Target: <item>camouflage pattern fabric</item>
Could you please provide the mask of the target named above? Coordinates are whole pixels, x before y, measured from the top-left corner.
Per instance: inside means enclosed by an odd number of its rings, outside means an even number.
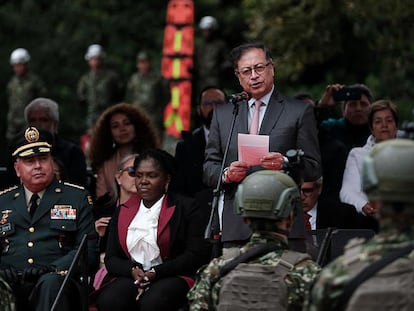
[[[393,224],[389,221],[386,221],[381,224],[381,232],[366,243],[363,239],[352,239],[346,247],[344,255],[338,258],[323,269],[311,292],[310,299],[305,309],[314,311],[333,310],[337,309],[338,298],[346,284],[361,270],[361,265],[365,266],[379,259],[393,251],[408,245],[414,238],[414,224],[409,232],[400,232],[393,228]],[[408,257],[413,261],[413,251]]]
[[[25,107],[35,98],[45,96],[47,92],[43,82],[38,76],[32,73],[26,73],[23,77],[13,76],[7,85],[8,101],[7,128],[6,138],[10,141],[18,132],[24,128],[25,124],[24,114],[23,112]]]
[[[140,73],[136,72],[130,78],[127,85],[126,94],[126,102],[133,104],[141,108],[146,112],[148,116],[153,122],[160,134],[163,133],[163,112],[165,107],[169,100],[169,88],[168,81],[162,78],[160,74],[153,72],[144,75]]]
[[[86,105],[87,109],[87,124],[88,128],[91,128],[104,110],[108,107],[120,101],[122,92],[122,83],[119,77],[114,71],[107,69],[101,69],[96,73],[88,72],[81,77],[78,83],[77,92],[78,97],[81,103]]]
[[[195,285],[188,294],[188,298],[190,303],[190,311],[207,310],[216,310],[219,300],[219,296],[221,285],[220,281],[214,284],[211,283],[218,274],[220,269],[233,258],[226,259],[220,257],[212,260],[208,266],[198,273],[198,278]],[[305,260],[297,265],[289,272],[285,281],[288,291],[288,310],[301,310],[305,298],[311,285],[317,276],[320,270],[319,266],[311,260]],[[251,239],[245,246],[240,249],[242,254],[257,244],[268,243],[276,244],[281,247],[279,250],[272,252],[253,260],[249,263],[259,263],[265,265],[278,265],[283,251],[288,250],[287,242],[270,233],[253,233]]]
[[[197,97],[206,86],[221,86],[222,84],[221,78],[224,71],[231,66],[230,62],[228,61],[229,53],[226,44],[223,40],[216,38],[213,39],[208,41],[201,41],[197,42],[195,57],[195,61],[196,85],[195,95],[196,93]]]

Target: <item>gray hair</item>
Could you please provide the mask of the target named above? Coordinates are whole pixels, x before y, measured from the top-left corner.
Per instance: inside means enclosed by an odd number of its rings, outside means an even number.
[[[134,154],[130,154],[122,158],[118,163],[118,172],[122,170],[124,165],[126,165],[124,164],[130,160],[130,159],[134,159],[140,154],[135,153]]]
[[[59,122],[59,108],[58,104],[54,101],[50,99],[46,98],[37,98],[33,100],[25,107],[24,113],[24,117],[27,124],[29,115],[32,111],[36,111],[43,110],[47,112],[49,117],[54,121]]]

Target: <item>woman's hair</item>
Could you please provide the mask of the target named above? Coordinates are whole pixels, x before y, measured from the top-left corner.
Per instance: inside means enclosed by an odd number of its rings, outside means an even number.
[[[379,111],[388,109],[389,110],[390,110],[393,116],[396,125],[398,125],[399,118],[398,115],[398,109],[397,107],[392,101],[388,100],[378,100],[371,104],[369,111],[368,117],[368,121],[370,129],[372,130],[373,126],[373,122],[374,114]]]
[[[140,163],[144,160],[153,159],[157,168],[166,173],[172,177],[175,175],[175,160],[173,156],[165,150],[157,149],[147,149],[142,152],[134,161],[134,169],[136,170]]]
[[[133,144],[133,152],[139,153],[142,150],[149,148],[154,148],[158,146],[159,142],[158,136],[155,128],[146,114],[143,110],[128,103],[120,103],[109,107],[102,113],[97,121],[93,130],[92,139],[89,154],[92,167],[95,171],[101,167],[105,161],[109,159],[116,151],[117,147],[113,148],[113,140],[110,123],[112,116],[118,113],[125,114],[134,126],[135,132],[135,138]]]

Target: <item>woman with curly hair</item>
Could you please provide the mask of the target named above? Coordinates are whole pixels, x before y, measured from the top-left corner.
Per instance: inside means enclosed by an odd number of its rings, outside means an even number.
[[[92,139],[89,151],[89,156],[93,171],[97,173],[96,184],[96,197],[98,198],[109,192],[109,196],[116,196],[114,179],[119,161],[126,156],[133,153],[139,153],[144,150],[150,148],[158,147],[159,141],[156,130],[148,117],[143,110],[127,103],[119,103],[108,108],[102,113],[94,127]]]

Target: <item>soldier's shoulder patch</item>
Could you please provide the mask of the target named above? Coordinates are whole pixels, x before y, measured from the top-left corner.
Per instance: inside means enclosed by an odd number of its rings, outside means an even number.
[[[18,188],[18,186],[16,185],[14,186],[13,186],[4,190],[0,192],[0,196],[14,190]]]
[[[74,184],[67,182],[62,183],[67,186],[73,187],[81,190],[85,190],[86,189],[82,186]]]

